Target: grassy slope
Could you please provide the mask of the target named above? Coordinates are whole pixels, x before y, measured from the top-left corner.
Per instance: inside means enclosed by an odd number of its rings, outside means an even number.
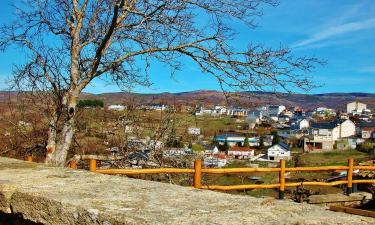
[[[334,151],[318,153],[313,153],[305,154],[300,157],[300,162],[302,166],[324,166],[343,165],[347,165],[348,158],[352,158],[357,162],[368,160],[369,158],[367,153],[360,152],[356,150],[336,150]]]

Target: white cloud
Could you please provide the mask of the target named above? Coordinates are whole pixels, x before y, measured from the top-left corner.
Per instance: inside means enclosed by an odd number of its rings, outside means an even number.
[[[373,28],[375,28],[375,17],[370,19],[360,21],[352,22],[336,25],[332,25],[329,27],[323,30],[317,32],[313,34],[308,38],[304,40],[302,40],[292,45],[293,48],[298,48],[303,47],[314,44],[320,43],[329,39],[333,37],[357,31]]]

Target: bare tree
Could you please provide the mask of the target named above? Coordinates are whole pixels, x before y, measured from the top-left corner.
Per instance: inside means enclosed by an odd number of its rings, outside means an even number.
[[[210,74],[216,78],[224,91],[233,90],[289,90],[292,86],[304,89],[311,87],[307,75],[318,61],[316,58],[294,57],[288,48],[273,49],[251,44],[241,52],[230,46],[230,41],[235,35],[228,23],[232,20],[244,21],[251,29],[256,26],[254,19],[261,15],[261,4],[278,5],[274,0],[120,0],[24,0],[21,5],[16,5],[15,21],[1,28],[0,48],[4,49],[10,45],[15,45],[26,50],[27,60],[23,65],[19,65],[14,73],[14,80],[19,89],[33,92],[48,93],[51,104],[46,163],[58,166],[63,166],[73,139],[77,100],[78,96],[93,79],[100,77],[107,81],[115,83],[124,88],[130,88],[136,85],[150,85],[148,73],[151,63],[163,63],[170,66],[172,73],[181,68],[181,58],[188,58],[204,72]]]

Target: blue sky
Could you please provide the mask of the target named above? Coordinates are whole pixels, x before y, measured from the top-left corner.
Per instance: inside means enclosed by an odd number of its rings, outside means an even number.
[[[301,1],[291,0],[280,0],[280,5],[276,8],[264,6],[264,15],[257,20],[259,27],[254,30],[250,29],[238,22],[233,22],[233,27],[240,33],[233,42],[238,48],[250,42],[261,43],[267,46],[273,46],[286,45],[292,47],[296,55],[312,55],[327,60],[327,65],[318,69],[311,74],[316,82],[324,86],[314,89],[309,93],[348,92],[362,92],[375,93],[375,2],[371,0],[305,0]],[[217,82],[207,74],[202,74],[198,68],[189,61],[185,61],[183,70],[171,78],[169,69],[157,64],[152,66],[150,75],[153,83],[152,88],[138,87],[134,91],[147,93],[166,92],[178,92],[202,89],[219,89]],[[14,64],[23,60],[23,53],[10,48],[6,53],[0,53],[0,89],[6,88],[5,80],[11,73]],[[115,85],[107,85],[104,81],[96,80],[84,91],[96,93],[121,91]],[[13,10],[9,5],[12,0],[0,0],[0,23],[8,22]]]

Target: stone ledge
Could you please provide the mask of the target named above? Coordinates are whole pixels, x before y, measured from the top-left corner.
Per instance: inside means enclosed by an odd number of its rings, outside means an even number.
[[[134,179],[118,176],[103,175],[80,170],[76,170],[48,167],[41,164],[32,163],[6,158],[0,158],[0,178],[2,182],[0,186],[0,210],[4,212],[21,215],[26,219],[37,223],[48,224],[101,224],[105,225],[132,224],[263,224],[375,224],[375,219],[339,213],[331,212],[323,207],[277,200],[248,197],[195,189],[168,184]]]

